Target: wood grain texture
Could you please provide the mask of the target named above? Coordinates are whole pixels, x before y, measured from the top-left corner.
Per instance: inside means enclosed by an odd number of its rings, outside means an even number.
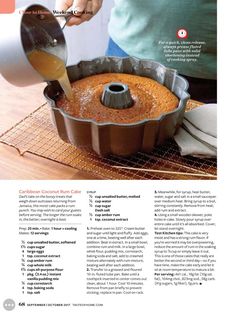
[[[1,93],[0,95],[3,100],[0,106],[4,115],[2,128],[6,127],[10,127],[23,118],[25,119],[12,128],[1,137],[1,141],[11,146],[7,147],[0,143],[0,178],[5,179],[99,179],[103,178],[121,180],[143,179],[152,180],[156,179],[160,180],[165,179],[171,180],[202,179],[216,179],[216,165],[215,161],[203,161],[198,159],[181,157],[178,152],[178,148],[173,142],[169,141],[154,150],[151,155],[143,153],[139,153],[127,159],[123,158],[107,158],[101,159],[96,155],[91,153],[78,150],[76,148],[61,141],[52,125],[47,105],[39,106],[39,102],[35,105],[36,100],[41,101],[44,84],[27,88],[15,88],[4,82],[0,80]],[[201,104],[193,101],[188,102],[187,109],[191,109]],[[7,97],[4,97],[3,91],[6,90]],[[33,113],[31,112],[35,109],[38,109]],[[15,106],[19,110],[14,110]],[[24,155],[22,157],[19,152]]]
[[[28,87],[20,88],[21,87],[16,87],[10,84],[0,75],[0,100],[1,98],[0,107],[1,118],[0,121],[0,133],[2,133],[11,127],[16,123],[38,107],[38,106],[46,101],[43,95],[43,90],[46,85],[44,83]]]
[[[15,149],[0,143],[0,179],[33,180],[67,180],[71,179],[75,180],[98,179],[97,177],[61,164],[39,157],[30,154],[26,154],[22,158]],[[22,119],[45,102],[43,91],[45,84],[41,84],[23,88],[16,87],[10,84],[0,75],[0,112],[1,116],[0,123],[0,133],[2,133],[13,126],[16,123]]]
[[[20,157],[16,149],[0,143],[0,179],[11,180],[25,180],[23,179],[32,180],[43,180],[47,179],[56,180],[77,180],[98,179],[96,176],[90,175],[85,172],[77,170],[43,158],[27,153]]]

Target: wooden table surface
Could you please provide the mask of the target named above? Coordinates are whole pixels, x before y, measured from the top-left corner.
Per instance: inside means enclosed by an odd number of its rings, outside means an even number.
[[[21,157],[17,152],[15,148],[9,147],[7,145],[0,143],[0,179],[10,179],[35,180],[33,179],[42,180],[65,180],[69,179],[74,180],[99,179],[99,178],[85,172],[79,171],[70,167],[27,153]],[[28,87],[19,88],[9,84],[0,74],[0,112],[1,116],[0,123],[0,134],[12,127],[16,123],[22,119],[45,102],[43,91],[45,84],[40,84]]]

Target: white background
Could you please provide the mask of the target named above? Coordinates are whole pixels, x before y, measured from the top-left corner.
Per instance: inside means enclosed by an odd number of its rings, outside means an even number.
[[[123,208],[123,212],[127,211],[127,216],[131,216],[130,223],[131,226],[146,226],[151,234],[153,230],[153,201],[154,189],[163,190],[171,190],[175,189],[190,190],[206,189],[216,193],[219,186],[216,181],[146,181],[145,183],[138,181],[116,181],[112,182],[112,189],[109,181],[77,181],[45,181],[35,182],[37,181],[11,182],[9,181],[4,184],[8,193],[2,196],[3,202],[7,205],[1,215],[1,230],[5,240],[2,241],[1,248],[4,253],[2,258],[1,281],[4,282],[4,291],[2,291],[0,299],[4,300],[9,297],[13,299],[17,302],[50,302],[72,302],[77,303],[96,302],[105,304],[103,308],[74,308],[59,310],[56,308],[49,309],[45,308],[27,308],[17,307],[17,313],[51,314],[52,313],[83,313],[81,314],[94,313],[114,314],[123,313],[142,313],[146,312],[150,314],[163,313],[199,314],[200,313],[234,313],[232,312],[223,312],[227,306],[222,300],[225,289],[222,289],[222,269],[218,268],[216,273],[217,281],[207,283],[202,286],[186,287],[154,287],[151,279],[145,288],[145,295],[137,296],[133,295],[111,296],[85,296],[82,292],[81,286],[84,282],[72,260],[64,259],[65,267],[70,270],[65,279],[65,288],[58,283],[59,288],[53,292],[49,292],[41,297],[34,296],[30,297],[19,295],[21,278],[20,276],[19,239],[17,236],[18,229],[17,208],[17,198],[19,189],[82,189],[82,191],[95,190],[108,194],[113,193],[122,194],[138,194],[149,196],[149,201],[144,205],[141,201],[136,208]],[[152,248],[152,243],[150,243],[149,250],[145,266],[150,265],[148,272],[149,278],[153,277],[151,264],[153,263]],[[74,259],[79,261],[84,258],[80,254],[80,252],[74,251]],[[71,287],[68,288],[68,280],[70,280]],[[218,228],[223,228],[218,220],[219,225]],[[86,204],[82,203],[81,206],[85,208]],[[218,255],[219,263],[222,258]],[[8,198],[11,192],[12,197]],[[218,206],[216,210],[221,210]]]
[[[219,142],[219,178],[218,182],[201,182],[197,184],[209,186],[214,183],[217,187],[218,193],[217,220],[217,284],[209,289],[183,289],[163,288],[156,292],[151,292],[145,299],[127,298],[125,301],[118,299],[111,303],[109,308],[102,313],[157,313],[170,314],[174,313],[181,314],[197,313],[206,314],[221,313],[232,314],[236,313],[235,298],[235,269],[236,265],[235,248],[235,235],[236,213],[235,197],[236,193],[235,182],[235,137],[236,133],[235,86],[235,53],[236,49],[235,40],[235,3],[231,0],[226,1],[218,0],[219,22],[219,66],[218,70],[219,96],[218,110],[219,114],[218,124]],[[0,219],[1,233],[1,285],[2,289],[1,296],[8,296],[8,290],[15,291],[15,279],[17,275],[15,246],[16,226],[17,221],[16,212],[16,191],[22,183],[12,181],[2,182],[0,183],[1,197],[1,215]],[[138,182],[127,182],[127,188],[139,184],[139,188],[148,190],[156,184],[161,188],[175,186],[181,188],[184,184],[188,189],[193,187],[198,183],[189,181],[183,182]],[[112,183],[104,181],[105,182],[88,182],[87,186],[102,186],[106,189],[115,188],[115,184],[124,186],[123,182]],[[65,184],[81,186],[82,182],[65,182]],[[52,186],[53,182],[41,182],[45,187]],[[32,187],[38,182],[24,182]],[[84,310],[80,309],[76,313],[86,314]],[[89,311],[89,313],[99,313],[98,309]],[[37,313],[34,308],[30,313]]]
[[[97,57],[104,55],[107,47],[108,39],[107,25],[109,21],[110,13],[111,9],[114,4],[113,0],[104,0],[102,7],[98,14],[88,23],[85,23],[79,26],[65,27],[64,32],[66,38],[68,50],[68,58],[67,65],[72,65],[77,63],[81,60],[91,59]],[[51,10],[55,9],[55,0],[16,0],[17,8],[36,3],[41,4]]]

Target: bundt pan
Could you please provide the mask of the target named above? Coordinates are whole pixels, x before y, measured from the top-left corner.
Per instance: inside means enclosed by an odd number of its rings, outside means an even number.
[[[111,72],[116,73],[124,73],[137,75],[151,78],[165,86],[175,94],[179,99],[179,105],[174,111],[164,114],[153,119],[145,119],[137,123],[127,124],[111,123],[108,121],[102,124],[92,120],[79,119],[71,116],[57,107],[57,101],[63,93],[57,81],[49,83],[44,92],[50,108],[53,122],[61,139],[81,149],[92,150],[102,157],[110,155],[129,156],[140,151],[145,152],[151,152],[155,146],[161,144],[166,140],[173,137],[176,131],[182,122],[186,104],[189,98],[189,94],[187,93],[188,83],[184,78],[178,75],[176,70],[170,69],[157,62],[148,60],[142,60],[131,57],[124,58],[110,57],[102,57],[92,60],[79,62],[78,65],[70,66],[67,69],[70,81],[73,82],[92,75]]]

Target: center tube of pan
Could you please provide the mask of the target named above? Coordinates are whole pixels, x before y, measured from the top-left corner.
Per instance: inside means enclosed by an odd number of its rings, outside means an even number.
[[[116,82],[112,82],[104,87],[103,93],[102,96],[102,104],[107,107],[115,109],[126,109],[132,107],[134,103],[133,102],[130,91],[128,85]]]

